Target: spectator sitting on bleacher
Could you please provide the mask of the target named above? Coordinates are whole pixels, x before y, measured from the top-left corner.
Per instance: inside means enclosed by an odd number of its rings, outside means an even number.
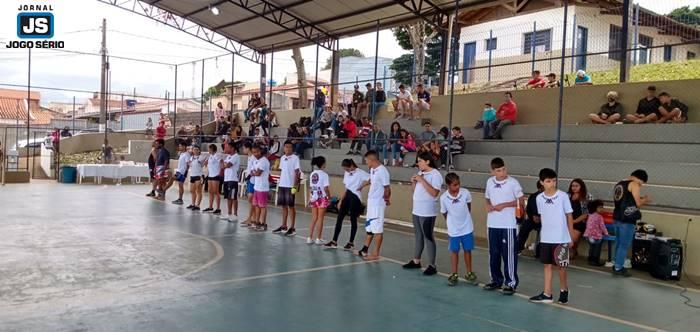
[[[161,122],[160,120],[158,126],[156,129],[156,139],[164,139],[166,135],[166,130],[165,123],[162,119]]]
[[[260,127],[256,127],[254,130],[254,144],[257,144],[261,146],[268,146],[269,144],[268,137]]]
[[[676,99],[672,99],[669,93],[663,92],[659,94],[660,106],[658,109],[659,115],[658,113],[659,119],[656,123],[685,123],[688,118],[688,107]]]
[[[360,127],[358,129],[358,134],[352,142],[350,147],[350,151],[348,154],[362,155],[361,151],[363,143],[366,143],[367,138],[373,126],[369,119],[367,117],[363,117],[360,123]]]
[[[401,127],[400,123],[395,121],[391,124],[389,136],[389,144],[391,148],[392,156],[392,161],[391,165],[394,166],[401,164],[400,160],[400,148],[399,141],[401,138]]]
[[[259,107],[262,103],[262,101],[258,94],[259,93],[253,93],[250,98],[248,102],[248,106],[244,113],[245,118],[244,122],[246,122],[250,121],[251,113],[254,110]]]
[[[63,137],[72,137],[72,135],[69,127],[67,126],[60,132],[60,136]]]
[[[191,140],[192,145],[199,147],[201,147],[201,146],[203,139],[203,132],[200,126],[201,125],[195,125],[195,127],[190,137],[190,142]]]
[[[474,129],[479,129],[483,128],[483,134],[482,138],[487,139],[491,136],[490,131],[490,123],[496,120],[496,110],[493,108],[491,103],[485,103],[484,109],[482,115],[482,119],[477,121]]]
[[[422,112],[431,110],[431,95],[429,91],[425,90],[423,84],[419,83],[416,88],[417,100],[414,104],[414,108],[412,110],[411,118],[415,120],[422,117]],[[418,113],[417,117],[413,114],[414,109]]]
[[[276,113],[270,108],[267,112],[266,116],[265,117],[265,121],[272,127],[278,127],[279,125],[276,115]]]
[[[387,137],[385,133],[381,129],[380,125],[377,123],[375,123],[372,128],[367,138],[367,150],[373,150],[382,156],[384,165],[387,165],[387,159],[388,155],[387,150]]]
[[[363,112],[371,107],[373,99],[374,94],[374,90],[371,83],[367,83],[365,86],[367,90],[368,91],[364,94],[364,98],[362,102],[358,103],[354,117],[356,119],[358,119],[362,117]]]
[[[340,139],[346,139],[352,141],[357,135],[357,127],[354,119],[350,116],[343,118],[342,126],[340,130],[338,131],[337,136]],[[353,154],[352,152],[347,154]]]
[[[220,102],[218,102],[216,107],[215,110],[215,118],[226,118],[226,111],[225,111],[222,103]]]
[[[322,135],[328,135],[327,131],[331,126],[334,119],[334,115],[330,106],[326,106],[323,111],[320,115],[317,123],[313,125],[314,130],[316,128],[320,129]]]
[[[416,143],[412,135],[405,129],[401,129],[400,134],[401,138],[398,143],[400,147],[400,154],[399,165],[408,166],[407,164],[404,164],[404,159],[407,153],[412,152],[416,152],[417,150]]]
[[[317,120],[323,111],[326,102],[326,98],[322,90],[321,89],[317,89],[315,98],[314,103],[314,120],[317,121]]]
[[[428,119],[423,125],[425,130],[420,133],[417,143],[421,146],[427,148],[430,142],[435,139],[437,138],[437,134],[432,130],[432,126],[430,121]]]
[[[517,104],[513,100],[512,93],[506,91],[505,95],[506,101],[500,105],[496,113],[496,120],[490,123],[490,130],[491,134],[489,138],[492,139],[502,139],[502,132],[506,126],[512,125],[516,123],[517,115],[518,111]]]
[[[446,165],[448,160],[448,156],[452,158],[452,162],[450,165],[449,169],[452,170],[454,169],[454,156],[460,154],[464,154],[466,144],[464,136],[462,134],[461,128],[456,126],[452,128],[452,140],[450,145],[444,147],[441,151],[440,159],[442,168]]]
[[[181,125],[177,132],[177,136],[180,137],[185,137],[189,134],[188,133],[184,125]]]
[[[369,118],[370,120],[374,119],[376,114],[381,107],[383,107],[386,101],[386,93],[383,89],[381,82],[375,82],[376,90],[377,91],[373,91],[372,95],[374,96],[373,101],[374,101],[369,113]]]
[[[589,75],[586,74],[584,70],[578,70],[576,74],[575,82],[574,82],[576,86],[583,85],[591,85],[593,84],[591,79]]]
[[[298,145],[297,145],[295,153],[301,158],[303,158],[304,152],[305,150],[313,147],[313,135],[309,129],[308,127],[302,127],[301,130],[301,139]]]
[[[412,97],[410,92],[406,90],[405,86],[402,83],[399,87],[399,92],[396,96],[396,99],[392,103],[395,113],[395,119],[402,118],[408,116],[407,112],[412,111],[413,107],[413,102]],[[411,114],[410,119],[413,119],[413,116]]]
[[[540,71],[536,70],[532,72],[532,79],[527,82],[526,87],[527,89],[541,88],[545,87],[547,83],[543,77],[542,78]]]
[[[277,161],[280,157],[281,146],[278,135],[274,135],[272,139],[270,141],[267,158],[273,166],[273,169],[277,169],[279,168],[279,164]]]
[[[359,85],[354,85],[354,91],[352,97],[352,101],[351,106],[349,109],[349,115],[353,115],[352,114],[353,109],[357,115],[358,109],[363,102],[364,98],[364,94],[360,91],[359,90]]]
[[[656,87],[652,85],[647,87],[646,96],[639,101],[637,109],[635,114],[627,114],[625,119],[636,124],[647,123],[653,122],[659,119],[657,114],[661,104],[659,100],[656,96]]]
[[[224,116],[221,116],[216,119],[216,126],[215,135],[219,136],[223,136],[227,135],[228,132],[230,127],[226,120]]]
[[[560,82],[561,81],[557,80],[556,75],[555,73],[550,73],[546,76],[547,80],[545,86],[545,88],[555,88],[560,86]]]
[[[614,124],[619,121],[622,117],[622,105],[618,101],[618,93],[614,91],[609,91],[606,96],[607,98],[607,102],[601,106],[600,110],[596,115],[595,113],[589,114],[589,119],[595,124]]]

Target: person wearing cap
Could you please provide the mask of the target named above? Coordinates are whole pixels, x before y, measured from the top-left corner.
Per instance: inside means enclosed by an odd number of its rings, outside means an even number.
[[[359,85],[354,85],[354,92],[352,96],[352,99],[351,108],[348,109],[350,115],[352,115],[352,110],[356,110],[354,111],[357,112],[359,105],[363,102],[364,98],[364,94],[360,91],[359,90]]]
[[[547,80],[545,86],[545,88],[555,88],[560,86],[560,82],[557,78],[555,73],[550,73],[546,76]]]
[[[607,98],[607,102],[601,106],[600,111],[596,113],[589,114],[589,119],[595,124],[614,124],[622,119],[622,105],[618,101],[618,93],[615,91],[609,91],[606,96]]]
[[[579,86],[580,85],[591,85],[593,84],[591,79],[589,75],[588,75],[582,70],[578,70],[576,74],[575,83],[575,85]]]

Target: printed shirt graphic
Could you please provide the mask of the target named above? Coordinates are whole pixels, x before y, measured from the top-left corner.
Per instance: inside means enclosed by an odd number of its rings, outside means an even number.
[[[329,178],[327,173],[321,170],[316,170],[311,173],[310,178],[311,202],[315,201],[319,199],[327,197],[325,190],[325,188],[329,186]]]

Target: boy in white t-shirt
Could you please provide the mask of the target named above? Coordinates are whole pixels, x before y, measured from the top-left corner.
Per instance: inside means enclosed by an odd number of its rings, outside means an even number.
[[[254,229],[257,231],[267,231],[267,225],[266,221],[268,198],[270,186],[269,184],[270,164],[267,158],[262,155],[262,150],[261,146],[254,144],[252,149],[253,155],[256,159],[252,169],[252,175],[255,179],[254,192],[252,201],[254,209],[254,220],[258,220],[258,222]]]
[[[487,180],[485,195],[486,202],[490,268],[491,281],[483,288],[488,291],[502,289],[503,295],[514,295],[518,284],[516,244],[516,206],[523,206],[524,196],[521,185],[516,179],[508,176],[504,161],[500,158],[495,158],[491,161],[492,177]],[[500,267],[503,263],[503,271]]]
[[[299,157],[294,154],[294,149],[292,141],[284,141],[284,154],[280,159],[280,177],[278,185],[278,198],[276,204],[282,206],[282,225],[272,232],[278,234],[283,233],[287,236],[293,236],[296,234],[295,227],[296,219],[295,196],[300,184],[301,173]],[[287,224],[288,216],[291,220],[291,226],[289,229]]]
[[[390,205],[391,192],[390,181],[390,175],[387,169],[381,163],[377,152],[373,150],[369,150],[364,156],[366,164],[370,167],[370,187],[367,200],[367,208],[365,228],[367,233],[365,243],[362,249],[356,252],[357,255],[368,260],[378,260],[380,256],[381,245],[383,240],[383,233],[384,215],[386,206]],[[376,239],[376,248],[374,254],[370,255],[368,253],[369,247],[375,237]]]
[[[410,92],[406,90],[405,86],[402,83],[399,87],[399,92],[396,96],[396,100],[392,103],[396,114],[395,119],[408,116],[407,112],[411,111],[412,113],[413,105],[412,97]]]
[[[224,152],[226,156],[224,160],[224,197],[227,201],[227,216],[221,218],[230,222],[234,222],[238,217],[238,202],[237,198],[238,194],[238,185],[239,179],[238,173],[240,166],[240,156],[238,155],[233,142],[230,141],[224,145]]]
[[[461,247],[464,252],[464,256],[466,271],[465,280],[472,285],[477,285],[478,283],[476,274],[472,271],[472,257],[471,252],[474,247],[474,243],[473,232],[474,228],[472,218],[470,213],[472,198],[470,192],[466,189],[460,187],[460,177],[455,173],[448,173],[445,178],[448,190],[441,195],[440,200],[441,212],[446,220],[449,238],[449,249],[451,256],[452,273],[448,279],[448,285],[453,286],[457,284],[458,280],[458,270],[459,252]]]
[[[530,302],[543,303],[553,303],[552,284],[552,267],[556,262],[554,256],[557,252],[557,246],[563,246],[569,249],[573,244],[571,237],[573,233],[573,210],[567,193],[557,189],[557,174],[553,169],[545,168],[539,172],[539,179],[545,190],[537,196],[536,201],[542,227],[540,234],[540,260],[544,265],[544,289],[542,293],[530,298]],[[569,293],[567,280],[568,250],[565,257],[560,257],[558,266],[560,283],[560,294],[558,302],[567,305]]]
[[[166,192],[177,180],[178,186],[178,199],[171,202],[177,205],[183,205],[184,184],[187,177],[188,167],[188,162],[191,156],[191,155],[187,150],[187,145],[185,141],[180,141],[177,146],[177,150],[179,154],[177,168],[175,174],[175,176],[171,177],[165,189]]]

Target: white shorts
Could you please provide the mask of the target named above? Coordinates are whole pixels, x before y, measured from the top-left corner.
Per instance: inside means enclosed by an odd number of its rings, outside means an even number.
[[[386,206],[379,205],[375,206],[368,205],[367,208],[365,227],[366,232],[377,234],[383,234],[384,216]]]
[[[419,111],[424,110],[429,111],[431,107],[431,105],[427,102],[424,100],[418,100],[418,101],[414,103],[414,109]]]

